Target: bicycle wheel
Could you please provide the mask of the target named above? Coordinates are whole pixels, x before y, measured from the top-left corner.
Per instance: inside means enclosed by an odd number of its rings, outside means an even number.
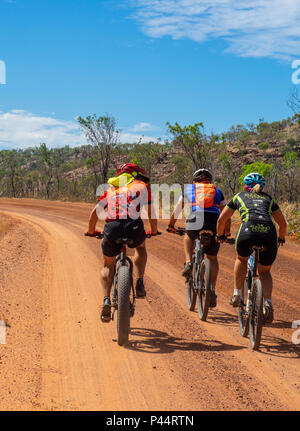
[[[260,344],[262,331],[263,321],[263,295],[261,281],[257,279],[253,281],[251,299],[251,303],[249,320],[250,332],[250,345],[253,350],[257,350]]]
[[[187,296],[187,300],[188,308],[190,311],[194,311],[196,303],[197,296],[194,289],[193,284],[193,279],[191,276],[186,282]]]
[[[198,298],[198,313],[200,320],[205,321],[207,317],[210,304],[211,296],[211,272],[210,263],[209,259],[204,259],[201,263],[199,274],[200,280],[200,288]]]
[[[246,307],[248,294],[248,290],[249,282],[251,287],[251,274],[250,270],[247,274],[244,284],[241,291],[241,301],[238,310],[238,316],[240,333],[242,337],[247,337],[249,330],[249,315],[246,311]]]
[[[117,324],[118,344],[121,346],[128,342],[130,327],[130,287],[131,289],[130,280],[130,272],[128,266],[123,265],[118,268],[118,280],[117,284],[118,294],[118,301]]]

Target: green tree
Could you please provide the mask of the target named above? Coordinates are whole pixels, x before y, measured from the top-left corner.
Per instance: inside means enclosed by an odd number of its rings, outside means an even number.
[[[266,178],[268,178],[272,171],[273,165],[271,164],[265,164],[265,163],[261,161],[262,162],[255,162],[251,164],[246,164],[242,166],[242,173],[239,179],[240,184],[243,185],[243,181],[244,177],[252,172],[256,172],[262,175]]]
[[[17,197],[22,194],[22,175],[20,161],[20,153],[15,150],[5,150],[1,152],[1,156],[3,167],[3,178],[6,178],[7,189],[8,195],[13,197]]]
[[[253,133],[248,127],[248,129],[244,126],[240,124],[239,124],[235,126],[231,126],[231,127],[223,136],[223,140],[227,142],[235,143],[239,143],[243,145],[246,145],[252,137]],[[249,126],[252,127],[252,125]]]
[[[35,180],[33,171],[27,171],[24,177],[25,189],[25,195],[28,196],[33,197],[34,195],[34,180]]]
[[[266,142],[261,142],[263,143],[260,143],[256,146],[261,150],[267,150],[269,148],[269,144]]]
[[[286,184],[289,203],[296,199],[298,200],[298,194],[299,193],[295,192],[298,188],[296,185],[297,173],[300,167],[300,162],[298,158],[298,156],[296,152],[287,152],[284,156],[283,168],[285,179],[286,177]]]
[[[134,163],[138,165],[146,170],[148,176],[151,177],[152,171],[153,166],[157,163],[160,156],[163,151],[163,145],[155,142],[151,142],[143,143],[140,142],[136,144],[132,144],[129,154],[132,163]]]
[[[199,122],[192,125],[181,127],[176,121],[175,125],[167,124],[169,132],[173,135],[173,145],[182,150],[183,154],[192,161],[194,169],[201,167],[209,167],[211,164],[211,152],[217,139],[216,135],[209,136],[205,135],[203,123]]]
[[[175,154],[171,159],[172,163],[174,164],[175,168],[174,172],[172,176],[172,182],[179,184],[183,187],[184,187],[184,185],[190,182],[190,179],[192,171],[191,164],[190,160],[186,157],[182,156],[178,154]]]
[[[99,154],[94,154],[91,152],[89,157],[85,160],[86,165],[88,169],[92,170],[93,184],[94,195],[95,194],[96,194],[97,187],[99,186],[100,178],[100,165]]]
[[[38,154],[39,154],[42,165],[42,174],[41,178],[44,185],[47,199],[49,199],[50,198],[51,186],[54,174],[54,170],[53,161],[52,157],[51,150],[46,147],[48,146],[44,143],[41,143],[39,147],[38,148]]]
[[[62,166],[64,162],[64,148],[56,148],[58,149],[53,149],[51,153],[53,166],[53,173],[56,183],[56,198],[58,199],[60,195],[61,188],[61,184]]]
[[[90,115],[85,118],[79,116],[77,119],[87,139],[96,149],[99,156],[100,170],[103,182],[107,183],[109,166],[112,160],[113,149],[119,144],[119,140],[120,132],[117,128],[115,118],[107,115],[97,117],[95,113],[94,115]]]
[[[238,187],[240,171],[241,171],[240,164],[240,160],[238,156],[233,157],[230,153],[226,147],[221,153],[220,151],[218,159],[221,169],[222,179],[225,184],[226,189],[229,189],[232,194],[236,194]]]

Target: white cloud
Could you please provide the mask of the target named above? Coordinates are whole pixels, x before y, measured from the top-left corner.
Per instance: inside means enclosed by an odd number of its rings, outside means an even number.
[[[134,125],[132,129],[129,129],[133,132],[141,132],[139,133],[155,131],[159,130],[159,128],[146,122],[142,122],[135,125]]]
[[[85,137],[76,121],[69,121],[61,120],[48,116],[39,116],[24,110],[12,110],[8,112],[0,112],[0,148],[7,148],[22,149],[30,147],[39,146],[40,142],[45,142],[50,147],[61,147],[67,145],[72,146],[87,145]],[[156,138],[144,136],[138,133],[130,133],[130,131],[139,132],[133,128],[125,132],[120,132],[120,138],[121,142],[132,143],[140,140],[145,141],[154,140]],[[140,123],[145,125],[150,123]]]
[[[156,137],[138,134],[131,133],[121,132],[120,137],[121,142],[124,143],[129,143],[146,142],[153,141],[151,142],[155,142],[159,139]]]
[[[0,146],[11,148],[24,148],[38,146],[41,142],[45,142],[49,147],[58,147],[66,145],[74,146],[84,144],[86,142],[77,124],[73,121],[66,121],[44,116],[38,116],[23,110],[12,110],[8,112],[0,112]]]
[[[300,0],[179,0],[138,0],[133,2],[137,8],[134,17],[141,23],[143,31],[151,37],[160,37],[168,35],[175,39],[188,38],[200,43],[208,40],[220,38],[227,41],[228,45],[227,51],[246,57],[266,57],[282,59],[286,60],[300,55]]]

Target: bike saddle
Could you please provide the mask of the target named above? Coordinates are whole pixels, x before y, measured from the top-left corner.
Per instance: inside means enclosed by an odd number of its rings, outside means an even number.
[[[200,235],[205,234],[210,235],[208,236],[213,236],[213,234],[214,236],[213,231],[209,230],[200,230]]]
[[[250,248],[252,251],[256,250],[260,251],[264,251],[267,249],[263,246],[257,246],[255,245]]]
[[[128,245],[132,245],[134,242],[134,240],[127,238],[119,238],[116,240],[116,244]]]

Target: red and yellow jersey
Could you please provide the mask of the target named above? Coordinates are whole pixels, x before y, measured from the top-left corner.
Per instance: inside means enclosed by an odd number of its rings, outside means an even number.
[[[136,219],[140,218],[143,206],[152,203],[151,191],[149,186],[145,183],[139,180],[134,179],[133,181],[126,185],[119,187],[110,186],[110,187],[98,200],[98,204],[107,210],[107,214],[106,221],[110,221],[124,219]]]

